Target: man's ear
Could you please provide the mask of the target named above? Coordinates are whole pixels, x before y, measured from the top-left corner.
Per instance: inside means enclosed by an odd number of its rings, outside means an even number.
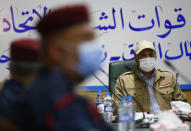
[[[48,50],[48,54],[49,56],[51,61],[54,62],[55,62],[55,64],[60,62],[61,52],[56,44],[57,43],[52,43],[50,44],[49,45]]]
[[[138,68],[139,66],[139,62],[138,55],[135,55],[134,59],[135,57],[135,61],[137,65]]]
[[[138,63],[138,58],[136,54],[134,58],[136,63]]]

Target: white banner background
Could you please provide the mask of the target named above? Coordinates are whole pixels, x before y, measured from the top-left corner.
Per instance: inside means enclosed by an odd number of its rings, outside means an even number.
[[[138,41],[147,40],[155,43],[157,54],[157,67],[171,71],[167,66],[163,63],[164,59],[170,60],[184,75],[190,78],[191,70],[190,71],[191,63],[191,7],[190,9],[191,1],[189,0],[113,0],[33,0],[35,1],[27,0],[0,0],[0,38],[1,42],[0,47],[0,81],[4,80],[9,74],[8,66],[9,56],[9,46],[11,41],[18,38],[29,37],[35,38],[39,36],[34,28],[37,21],[52,9],[58,6],[75,3],[85,3],[88,5],[91,12],[92,24],[96,31],[98,40],[102,43],[105,50],[106,51],[103,57],[104,60],[103,65],[103,69],[108,72],[108,63],[115,60],[126,60],[134,58],[133,50]],[[93,76],[81,84],[87,86],[103,86]],[[102,73],[98,71],[96,75],[108,85],[108,78]],[[191,84],[191,83],[186,83],[180,76],[179,83],[184,84]],[[161,38],[163,34],[163,38]],[[142,31],[135,31],[140,30]]]

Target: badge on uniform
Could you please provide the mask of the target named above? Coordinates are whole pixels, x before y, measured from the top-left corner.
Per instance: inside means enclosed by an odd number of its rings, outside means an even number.
[[[167,87],[171,85],[169,82],[168,84],[160,85],[159,88],[162,88]]]

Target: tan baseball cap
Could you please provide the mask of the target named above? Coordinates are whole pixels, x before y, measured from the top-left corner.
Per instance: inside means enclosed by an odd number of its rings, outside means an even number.
[[[154,44],[148,41],[144,40],[140,42],[139,42],[136,47],[135,50],[135,54],[139,54],[142,50],[147,49],[151,49],[155,51],[156,51],[154,46],[152,45]]]

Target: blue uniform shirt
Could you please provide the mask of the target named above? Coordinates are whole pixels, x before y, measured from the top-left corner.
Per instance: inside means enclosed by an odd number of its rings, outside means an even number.
[[[21,83],[16,80],[12,79],[6,81],[5,82],[0,93],[0,118],[3,119],[1,118],[6,118],[11,114],[12,110],[11,106],[16,102],[18,96],[24,93],[25,91],[25,89]]]
[[[160,112],[160,108],[155,97],[153,90],[153,88],[154,80],[156,72],[155,70],[154,73],[153,73],[151,78],[149,79],[148,79],[140,72],[141,75],[145,81],[147,85],[149,93],[150,99],[150,109],[151,113],[152,113],[156,114]]]
[[[94,107],[92,107],[87,100],[79,96],[74,93],[74,87],[71,81],[64,76],[64,74],[56,70],[46,69],[48,68],[43,68],[40,72],[38,77],[36,81],[29,89],[26,95],[20,98],[19,102],[14,106],[16,116],[12,117],[13,121],[17,123],[24,130],[42,130],[40,131],[47,130],[53,130],[57,131],[70,130],[68,131],[75,130],[81,131],[96,130],[101,130],[105,131],[110,130],[107,126],[103,124],[103,121],[97,112]]]

